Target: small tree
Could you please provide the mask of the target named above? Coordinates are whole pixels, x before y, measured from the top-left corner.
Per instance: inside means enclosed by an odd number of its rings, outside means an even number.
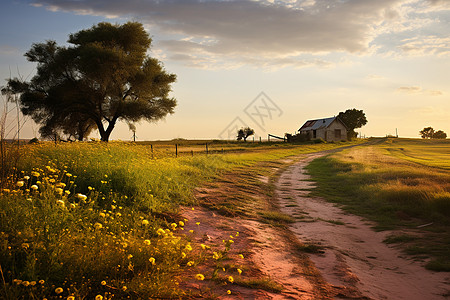
[[[429,139],[433,138],[434,134],[435,133],[433,128],[431,127],[425,127],[424,129],[419,132],[422,138],[427,139],[427,138]]]
[[[243,139],[245,141],[250,136],[254,134],[254,130],[249,127],[245,127],[247,128],[242,128],[238,130],[237,141],[238,139],[238,141]]]
[[[338,116],[338,117],[346,126],[348,130],[347,132],[347,136],[349,140],[357,137],[357,133],[355,131],[356,128],[360,128],[365,125],[367,124],[367,119],[363,111],[364,110],[351,109],[349,109],[344,112],[340,112]]]
[[[441,130],[439,130],[435,132],[433,136],[434,139],[445,139],[447,138],[447,134],[443,131]]]

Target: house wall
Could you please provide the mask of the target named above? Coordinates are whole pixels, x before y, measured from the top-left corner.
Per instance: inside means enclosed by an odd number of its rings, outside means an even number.
[[[311,139],[320,139],[320,138],[328,142],[335,141],[347,141],[347,131],[344,125],[339,121],[334,120],[327,128],[321,128],[316,130],[316,137],[314,138],[313,132],[312,130],[308,131],[303,131],[300,133],[308,134]],[[340,130],[341,135],[339,136],[341,137],[337,136],[336,137],[335,130]]]
[[[347,131],[344,125],[340,122],[335,120],[328,127],[328,128],[323,129],[323,137],[322,138],[327,141],[347,141]],[[340,137],[336,135],[335,130],[340,130]]]

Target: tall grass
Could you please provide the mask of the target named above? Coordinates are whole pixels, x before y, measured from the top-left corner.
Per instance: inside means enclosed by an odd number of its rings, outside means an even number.
[[[424,164],[428,151],[423,149],[428,141],[421,145],[418,141],[404,143],[395,141],[403,146],[403,152],[410,153],[409,157],[416,156],[416,160],[420,160],[420,165],[409,158],[402,158],[391,151],[392,143],[388,142],[377,146],[365,147],[359,147],[316,160],[310,164],[308,168],[314,179],[318,181],[318,189],[314,192],[332,201],[344,204],[346,208],[352,212],[366,217],[377,222],[377,229],[413,228],[426,224],[433,224],[424,229],[433,232],[441,232],[442,236],[438,238],[433,234],[425,235],[431,239],[425,242],[430,247],[426,253],[445,262],[450,266],[450,205],[450,172],[444,168],[440,168],[439,157],[447,155],[445,146],[439,153],[434,153],[435,161]],[[423,239],[414,243],[424,242]]]
[[[21,159],[5,181],[0,196],[0,299],[58,299],[72,297],[76,299],[92,299],[96,297],[124,299],[125,298],[140,299],[172,297],[185,297],[187,293],[177,286],[183,279],[179,274],[205,259],[201,245],[190,244],[190,239],[182,229],[186,221],[177,212],[179,205],[192,205],[196,203],[193,193],[194,188],[206,180],[212,180],[225,171],[238,166],[246,167],[261,161],[275,160],[293,155],[340,147],[347,144],[330,144],[295,146],[265,145],[252,151],[226,154],[183,156],[178,158],[151,150],[151,146],[126,143],[42,143],[35,145],[21,146]]]

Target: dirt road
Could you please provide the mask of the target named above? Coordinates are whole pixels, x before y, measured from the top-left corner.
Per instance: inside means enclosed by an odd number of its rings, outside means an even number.
[[[433,272],[427,270],[417,262],[407,258],[398,250],[387,246],[383,241],[389,233],[385,232],[376,232],[371,229],[371,223],[356,216],[348,214],[336,206],[321,199],[310,197],[308,191],[314,184],[306,173],[304,168],[309,162],[324,154],[311,154],[304,159],[290,166],[279,178],[276,184],[276,195],[281,211],[295,218],[296,222],[290,225],[290,229],[301,242],[306,243],[319,244],[325,247],[323,254],[310,254],[310,258],[326,280],[336,288],[352,289],[360,292],[362,296],[372,299],[400,299],[417,300],[448,299],[445,295],[449,295],[450,287],[450,274]],[[339,300],[339,295],[334,298]]]

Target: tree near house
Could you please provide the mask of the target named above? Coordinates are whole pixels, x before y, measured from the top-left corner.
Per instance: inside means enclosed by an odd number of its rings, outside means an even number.
[[[238,139],[238,141],[243,139],[245,142],[247,138],[255,133],[254,130],[249,127],[245,127],[247,128],[242,128],[238,130],[237,141]]]
[[[117,122],[135,123],[144,120],[152,122],[157,121],[172,113],[177,103],[175,98],[170,97],[171,86],[176,80],[176,75],[167,73],[159,61],[146,55],[152,40],[139,22],[129,22],[122,25],[115,25],[108,23],[100,23],[90,28],[70,35],[68,42],[70,46],[66,47],[58,46],[53,40],[33,45],[25,55],[29,61],[37,63],[37,72],[30,82],[22,82],[17,79],[10,80],[8,86],[13,92],[20,93],[21,113],[31,116],[33,120],[41,125],[40,131],[43,135],[58,132],[76,136],[79,140],[86,138],[92,128],[97,128],[102,141],[108,141]]]
[[[356,128],[360,128],[365,125],[367,124],[367,119],[363,110],[359,110],[352,108],[354,109],[349,109],[344,112],[340,112],[337,117],[346,125],[347,129],[348,129],[347,134],[349,140],[357,137],[357,133],[355,131]]]

